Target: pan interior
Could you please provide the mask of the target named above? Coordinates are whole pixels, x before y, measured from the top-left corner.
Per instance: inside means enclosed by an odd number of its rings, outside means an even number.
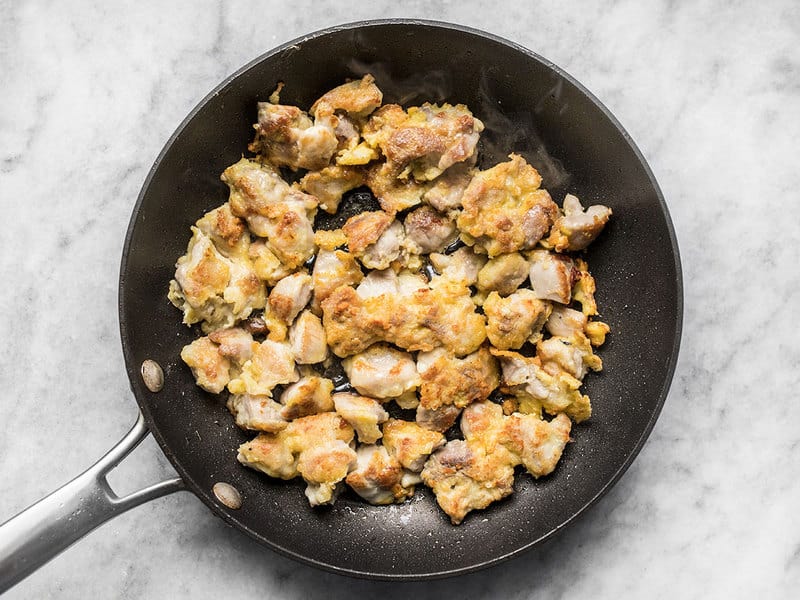
[[[491,36],[451,25],[397,21],[367,23],[337,28],[298,40],[266,55],[244,68],[205,99],[170,139],[145,184],[131,220],[120,277],[120,317],[124,352],[133,391],[159,444],[191,489],[223,519],[273,548],[326,569],[362,576],[393,579],[433,577],[474,570],[514,554],[545,538],[578,515],[618,478],[639,450],[661,409],[676,361],[681,319],[681,280],[675,238],[661,194],[640,153],[610,115],[571,78],[534,54]],[[199,390],[179,357],[180,349],[198,334],[181,324],[181,315],[165,298],[176,258],[184,253],[191,225],[204,213],[227,200],[227,189],[218,175],[241,156],[251,138],[257,101],[266,99],[279,81],[286,82],[280,100],[306,108],[325,90],[367,72],[373,73],[388,102],[411,104],[427,101],[465,103],[486,125],[479,150],[484,168],[503,160],[511,152],[519,152],[543,174],[545,185],[559,204],[567,190],[588,203],[604,202],[615,211],[611,223],[587,253],[598,286],[597,301],[612,332],[600,352],[606,370],[586,377],[585,391],[592,398],[594,414],[589,421],[573,428],[573,438],[554,474],[536,481],[526,475],[516,477],[515,494],[453,527],[428,490],[419,490],[411,502],[389,507],[372,507],[346,494],[332,507],[310,509],[300,482],[277,482],[237,464],[236,446],[251,437],[236,428],[221,399]],[[138,376],[139,364],[148,357],[159,362],[165,370],[165,388],[158,394],[149,393]],[[220,505],[210,490],[218,480],[233,484],[242,493],[243,507],[235,512]]]

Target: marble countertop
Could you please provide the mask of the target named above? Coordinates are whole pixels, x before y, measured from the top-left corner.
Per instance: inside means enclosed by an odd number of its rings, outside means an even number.
[[[275,45],[326,26],[367,18],[422,17],[472,25],[522,44],[547,57],[579,79],[617,116],[645,154],[667,198],[682,253],[686,304],[682,352],[666,406],[646,446],[627,474],[588,514],[549,545],[494,568],[454,580],[398,585],[359,581],[324,573],[271,553],[225,525],[189,493],[153,501],[106,524],[13,589],[7,598],[64,598],[253,597],[302,599],[338,596],[397,598],[636,598],[795,597],[800,583],[800,357],[796,315],[800,308],[800,201],[796,192],[800,130],[800,8],[795,2],[709,2],[503,3],[502,10],[486,10],[478,0],[378,2],[353,10],[322,2],[56,3],[34,1],[4,4],[0,20],[0,200],[6,222],[1,238],[0,353],[0,520],[6,519],[89,466],[125,433],[136,417],[118,339],[116,284],[122,245],[132,205],[156,155],[185,114],[224,76]],[[111,479],[125,490],[171,476],[174,471],[150,438]]]

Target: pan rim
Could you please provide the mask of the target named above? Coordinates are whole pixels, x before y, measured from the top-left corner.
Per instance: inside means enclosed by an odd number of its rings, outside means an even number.
[[[118,315],[121,341],[126,368],[132,392],[149,428],[162,451],[186,484],[188,489],[225,522],[265,546],[287,557],[332,573],[365,579],[388,581],[416,581],[440,579],[479,571],[515,557],[550,539],[582,516],[616,485],[641,451],[661,413],[674,377],[682,336],[684,306],[683,279],[678,243],[671,217],[664,196],[646,159],[626,130],[605,105],[580,82],[559,66],[535,52],[500,36],[468,26],[440,21],[421,19],[377,19],[351,22],[324,28],[291,40],[264,53],[244,65],[225,78],[197,103],[168,138],[147,174],[133,208],[126,233],[121,258],[118,290]],[[634,447],[617,470],[592,498],[563,522],[546,533],[513,550],[492,558],[459,568],[418,573],[392,573],[367,571],[342,567],[305,556],[269,540],[235,519],[215,501],[210,494],[194,481],[170,448],[155,423],[148,405],[137,393],[135,382],[139,376],[129,341],[129,326],[124,316],[126,311],[124,286],[133,234],[142,204],[160,164],[179,136],[204,106],[239,77],[257,65],[295,45],[337,32],[386,26],[420,26],[454,31],[483,38],[508,47],[542,64],[573,85],[591,102],[595,105],[621,135],[639,162],[655,193],[667,227],[675,267],[676,307],[675,332],[666,373],[655,408]]]

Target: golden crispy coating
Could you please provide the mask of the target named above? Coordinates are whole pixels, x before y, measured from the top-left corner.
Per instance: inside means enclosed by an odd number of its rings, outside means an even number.
[[[527,341],[536,342],[541,336],[541,331],[553,307],[549,302],[538,299],[533,291],[526,289],[520,289],[505,298],[501,297],[497,292],[490,293],[484,302],[483,309],[487,319],[487,335],[491,344],[500,350],[519,349]]]
[[[348,393],[337,393],[332,396],[336,412],[340,415],[357,431],[359,442],[371,444],[378,440],[382,435],[379,425],[388,419],[388,414],[375,399]]]
[[[342,111],[357,119],[364,118],[381,105],[383,94],[374,82],[374,77],[370,74],[366,74],[361,79],[348,82],[330,90],[318,99],[312,106],[309,112],[315,116],[319,110]]]
[[[577,279],[574,283],[572,290],[572,295],[573,299],[581,304],[583,313],[588,316],[592,316],[597,314],[597,305],[594,296],[596,289],[596,284],[594,279],[588,270],[588,265],[583,259],[576,259],[575,264],[575,270],[573,274],[573,279]]]
[[[502,296],[507,296],[516,291],[520,284],[528,278],[530,269],[528,262],[520,253],[510,253],[501,255],[488,261],[478,273],[477,284],[478,289],[487,292],[495,291]]]
[[[465,242],[485,251],[490,258],[502,254],[531,248],[547,233],[558,214],[558,207],[551,199],[546,190],[540,188],[541,178],[537,171],[520,156],[512,154],[509,161],[478,173],[474,176],[462,197],[463,212],[459,215],[457,223]]]
[[[210,238],[214,246],[224,257],[247,257],[250,243],[250,236],[244,220],[234,215],[228,201],[218,208],[208,212],[196,222],[197,228]]]
[[[236,394],[246,393],[271,397],[273,388],[278,385],[290,383],[299,380],[299,374],[295,366],[294,357],[288,344],[265,340],[254,349],[251,359],[244,363],[241,374],[238,378],[231,380],[228,386],[230,392]]]
[[[341,286],[352,286],[361,282],[364,276],[358,263],[351,253],[340,250],[330,250],[320,249],[317,254],[312,274],[313,282],[313,291],[312,310],[317,314],[322,314],[321,303],[334,291]]]
[[[413,495],[415,478],[409,484],[406,473],[397,459],[388,453],[386,447],[373,445],[361,445],[357,451],[357,461],[355,469],[348,474],[345,481],[356,493],[368,502],[375,505],[384,505],[394,503],[401,503]]]
[[[383,445],[400,463],[405,468],[415,472],[421,471],[427,458],[432,452],[445,444],[445,438],[442,433],[427,429],[414,422],[396,419],[389,419],[383,426]]]
[[[342,230],[346,236],[349,251],[355,256],[359,257],[363,255],[367,248],[375,244],[381,236],[389,227],[394,220],[394,216],[382,211],[372,211],[360,213],[348,219],[342,228]]]
[[[420,183],[413,179],[398,179],[396,170],[389,163],[377,163],[366,169],[365,182],[378,200],[383,210],[392,215],[421,203],[430,186],[427,182]]]
[[[420,405],[429,410],[435,410],[447,404],[462,408],[475,401],[486,399],[499,384],[499,374],[497,362],[485,346],[460,360],[443,349],[439,348],[429,352],[421,352],[418,356],[417,368],[421,377],[420,394]]]
[[[332,398],[333,382],[329,379],[315,375],[307,374],[294,383],[286,387],[280,398],[280,402],[283,406],[280,410],[281,417],[288,421],[315,414],[333,411],[334,407]]]
[[[602,205],[594,205],[585,210],[576,196],[567,193],[563,203],[563,214],[556,219],[546,242],[558,252],[583,250],[596,238],[605,226],[612,213],[611,209]]]
[[[361,186],[364,182],[364,173],[362,169],[350,166],[334,165],[318,171],[309,171],[299,182],[300,189],[318,199],[320,208],[329,213],[336,213],[343,194],[357,187]]]
[[[220,351],[220,347],[207,337],[201,337],[184,347],[181,352],[181,358],[191,369],[198,386],[211,393],[220,393],[229,382],[231,363]]]

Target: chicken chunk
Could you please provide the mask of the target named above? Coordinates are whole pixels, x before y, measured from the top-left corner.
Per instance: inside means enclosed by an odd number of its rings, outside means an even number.
[[[248,251],[248,255],[258,278],[266,282],[269,286],[273,286],[283,278],[292,273],[293,269],[283,264],[281,261],[271,249],[266,240],[262,238],[258,238],[250,244]]]
[[[181,352],[181,359],[190,367],[198,386],[211,393],[218,393],[222,391],[230,380],[231,361],[220,352],[220,347],[207,337],[201,337],[184,347]]]
[[[458,217],[457,223],[464,241],[487,253],[492,258],[501,254],[532,248],[549,230],[558,213],[558,207],[552,200],[546,190],[540,188],[541,178],[537,171],[520,156],[511,154],[509,161],[478,173],[474,176],[462,197],[463,210]]]
[[[460,208],[463,195],[475,173],[470,160],[452,166],[432,182],[431,186],[424,193],[422,200],[438,211],[448,213]]]
[[[588,270],[588,265],[583,259],[576,259],[574,264],[573,277],[572,298],[581,304],[582,310],[585,315],[590,316],[597,314],[597,305],[594,296],[596,289],[596,284],[594,279]]]
[[[332,214],[336,212],[344,194],[349,191],[364,184],[364,174],[362,170],[356,167],[333,165],[318,171],[310,171],[300,180],[299,187],[305,192],[312,195],[318,199],[320,207],[327,212]]]
[[[250,242],[250,236],[244,220],[234,215],[231,209],[230,204],[226,202],[221,206],[207,213],[197,221],[196,226],[201,232],[210,238],[215,248],[224,256],[228,258],[247,258]]]
[[[388,414],[376,400],[350,393],[336,393],[332,397],[337,413],[343,417],[356,431],[360,442],[367,444],[375,443],[382,435],[379,425],[388,419]]]
[[[289,331],[289,341],[297,364],[316,364],[324,361],[328,355],[326,335],[320,318],[309,310],[305,310],[295,320]]]
[[[267,246],[283,264],[290,269],[298,268],[314,253],[314,236],[312,221],[318,202],[315,197],[304,193],[289,186],[274,168],[244,158],[225,170],[221,178],[230,188],[230,206],[234,215],[244,218],[255,235],[267,238]]]
[[[347,237],[348,247],[351,253],[362,261],[365,267],[373,269],[386,269],[400,254],[401,243],[404,236],[403,226],[390,215],[382,211],[372,211],[358,214],[348,219],[342,228]]]
[[[429,256],[430,261],[434,267],[442,276],[455,281],[462,281],[464,285],[471,286],[476,284],[480,270],[483,268],[487,261],[486,257],[475,253],[471,247],[461,247],[451,254],[442,254],[434,253]]]
[[[607,223],[612,213],[611,209],[602,205],[594,205],[584,210],[580,201],[575,195],[567,194],[563,202],[563,215],[558,217],[554,222],[547,241],[557,252],[583,250],[598,236]]]
[[[342,360],[342,365],[350,382],[360,394],[378,399],[395,398],[414,391],[420,385],[420,379],[413,358],[409,353],[398,350],[384,344],[375,344],[364,351]]]
[[[295,273],[280,280],[271,291],[269,297],[270,309],[275,316],[287,325],[291,324],[299,313],[308,303],[311,297],[312,285],[312,277],[305,273]]]
[[[414,472],[421,471],[427,458],[432,452],[445,444],[445,438],[442,433],[427,429],[414,422],[395,419],[389,419],[383,426],[383,445],[399,462],[405,468]]]
[[[338,250],[328,250],[320,249],[317,254],[312,273],[313,285],[313,293],[312,310],[317,314],[322,314],[321,303],[337,288],[344,285],[355,285],[361,282],[364,276],[358,263],[351,253]]]
[[[477,284],[478,289],[487,292],[495,291],[502,296],[507,296],[516,291],[519,285],[529,277],[530,267],[526,259],[520,254],[515,252],[498,256],[488,261],[478,273]]]
[[[336,413],[326,412],[297,419],[288,424],[286,428],[276,433],[263,433],[239,447],[238,459],[240,463],[273,477],[284,479],[290,479],[300,475],[307,483],[306,495],[312,506],[332,503],[335,499],[335,494],[338,484],[343,480],[356,461],[356,454],[349,445],[355,435],[353,429]]]
[[[193,235],[189,243],[186,254],[177,260],[175,278],[170,282],[169,300],[184,313],[183,322],[188,325],[200,322],[205,333],[220,328],[233,326],[237,320],[247,318],[253,310],[264,307],[266,300],[265,286],[255,273],[252,265],[247,257],[225,257],[217,249],[210,238],[197,227],[192,227]]]
[[[484,302],[483,309],[487,319],[487,335],[491,344],[495,347],[503,350],[518,349],[527,341],[535,343],[541,336],[541,331],[553,307],[549,302],[538,299],[533,290],[521,289],[505,298],[501,297],[497,292],[490,293]]]
[[[374,445],[368,445],[358,447],[356,467],[347,476],[345,481],[357,494],[371,504],[378,505],[384,505],[394,503],[401,503],[413,495],[414,491],[413,484],[408,485],[404,480],[405,471],[397,459],[388,453],[386,447]]]
[[[306,374],[297,381],[286,387],[280,397],[279,413],[282,418],[288,421],[315,414],[333,411],[334,407],[332,398],[333,382],[329,379],[315,375]]]
[[[374,77],[370,74],[366,74],[360,79],[347,82],[327,92],[314,103],[309,111],[313,116],[319,111],[325,109],[344,112],[356,119],[362,119],[366,117],[381,105],[383,94],[376,84]]]
[[[547,331],[554,336],[570,337],[583,332],[588,322],[587,318],[583,313],[561,305],[555,305],[545,324]]]
[[[406,246],[413,252],[417,254],[428,254],[432,252],[440,252],[457,238],[455,222],[443,214],[438,212],[429,206],[421,206],[407,215],[404,221],[406,237]]]
[[[562,304],[569,304],[571,300],[574,271],[574,263],[570,258],[552,253],[545,250],[536,250],[530,253],[530,281],[532,289],[538,298],[558,302]]]
[[[257,396],[246,394],[231,394],[227,402],[227,407],[235,419],[236,425],[243,429],[269,432],[274,433],[286,428],[289,422],[281,415],[282,405],[268,396]]]
[[[427,352],[419,352],[417,366],[421,380],[420,391],[420,406],[430,410],[435,410],[445,405],[453,405],[461,409],[474,401],[486,399],[499,384],[499,373],[496,360],[485,346],[477,351],[461,359],[454,357],[445,350],[440,348]]]
[[[218,350],[221,355],[231,360],[234,365],[241,367],[245,362],[251,358],[253,350],[254,342],[252,335],[242,327],[232,327],[234,328],[219,329],[209,334],[208,337],[211,341],[219,345]]]
[[[368,168],[365,177],[365,182],[379,202],[382,210],[392,215],[418,205],[422,202],[425,195],[431,187],[428,182],[418,182],[413,179],[398,179],[396,169],[389,163],[377,163]]]
[[[589,369],[596,371],[602,370],[602,361],[599,356],[594,354],[589,339],[581,333],[570,337],[553,336],[545,340],[540,340],[537,344],[537,355],[542,364],[542,368],[552,376],[558,376],[562,371],[581,381]]]
[[[453,426],[461,413],[462,409],[452,404],[444,404],[435,409],[430,409],[419,404],[416,410],[415,417],[415,422],[422,427],[429,430],[437,432],[445,432]]]
[[[299,374],[296,368],[293,354],[288,344],[276,342],[268,339],[262,342],[254,349],[251,359],[244,363],[241,375],[237,378],[230,381],[228,388],[231,393],[240,394],[262,395],[271,397],[273,388],[279,385],[295,382],[299,379]]]

